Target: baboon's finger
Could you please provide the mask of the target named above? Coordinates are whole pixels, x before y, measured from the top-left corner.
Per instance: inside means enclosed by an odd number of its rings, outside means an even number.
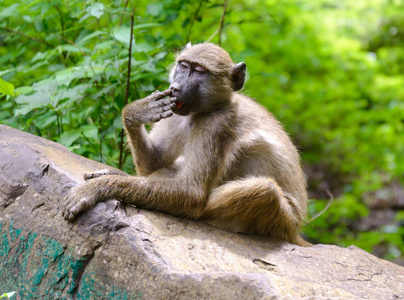
[[[170,103],[170,104],[163,107],[164,112],[165,111],[169,111],[173,108],[177,106],[176,105],[175,103]]]
[[[176,97],[171,97],[169,98],[160,100],[160,101],[155,102],[153,103],[158,103],[157,107],[158,106],[164,106],[168,105],[172,103],[174,103],[178,100],[177,99]]]
[[[167,118],[173,115],[173,113],[170,109],[169,111],[166,111],[161,114],[161,118]]]
[[[171,90],[169,89],[166,90],[161,92],[157,92],[154,94],[152,94],[153,98],[153,100],[159,100],[170,95],[171,94]]]

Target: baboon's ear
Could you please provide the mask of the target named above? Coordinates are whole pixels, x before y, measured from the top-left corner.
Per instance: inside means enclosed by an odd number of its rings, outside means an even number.
[[[239,62],[241,63],[238,63],[234,66],[232,74],[233,84],[233,89],[234,91],[238,91],[241,90],[245,82],[246,72],[246,64],[243,62]]]
[[[191,47],[192,46],[191,42],[188,42],[185,47],[185,49],[187,49]]]

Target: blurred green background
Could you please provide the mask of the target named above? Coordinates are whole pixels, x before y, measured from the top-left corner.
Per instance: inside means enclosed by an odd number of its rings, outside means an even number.
[[[334,202],[328,210],[304,228],[305,237],[314,243],[329,243],[343,246],[356,245],[376,255],[404,265],[404,0],[349,1],[293,0],[228,0],[226,9],[225,1],[199,1],[167,0],[163,1],[123,0],[110,1],[0,0],[0,123],[33,133],[62,144],[77,153],[116,167],[120,162],[121,111],[124,106],[129,56],[131,62],[129,101],[144,97],[155,90],[168,88],[167,69],[173,63],[174,53],[190,41],[194,43],[210,40],[222,45],[236,61],[246,61],[250,77],[243,91],[267,107],[283,124],[299,148],[308,179],[310,196],[309,213],[311,217],[324,208],[329,200],[327,189],[334,195]],[[124,151],[121,159],[125,172],[134,173],[129,152]],[[133,15],[133,52],[129,55],[130,33]]]

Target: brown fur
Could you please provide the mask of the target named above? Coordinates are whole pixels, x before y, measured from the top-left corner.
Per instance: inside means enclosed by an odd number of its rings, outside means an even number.
[[[232,71],[234,64],[229,54],[220,47],[216,45],[209,43],[203,43],[188,47],[178,54],[176,58],[177,61],[184,61],[193,62],[198,64],[204,67],[214,74],[217,75],[228,76]]]
[[[297,150],[280,124],[266,109],[249,98],[232,90],[231,85],[223,84],[223,78],[231,82],[234,65],[229,55],[220,47],[210,44],[203,44],[190,47],[177,56],[177,61],[185,61],[205,67],[211,74],[210,81],[211,89],[223,89],[215,94],[217,99],[209,99],[209,110],[205,109],[182,116],[177,114],[161,120],[155,124],[151,132],[147,133],[142,124],[131,119],[131,115],[139,112],[130,104],[123,113],[129,143],[139,177],[105,176],[92,180],[72,191],[66,211],[65,219],[72,219],[81,211],[88,208],[97,202],[109,198],[117,198],[126,203],[196,220],[202,220],[220,228],[236,232],[265,235],[306,246],[310,245],[298,236],[306,215],[307,199],[305,180]],[[171,80],[175,80],[175,74],[171,74]]]

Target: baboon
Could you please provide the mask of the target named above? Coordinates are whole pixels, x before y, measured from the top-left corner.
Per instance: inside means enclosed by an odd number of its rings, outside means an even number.
[[[311,245],[298,236],[306,215],[307,203],[306,185],[298,152],[280,123],[263,107],[248,97],[238,92],[244,85],[246,73],[246,63],[234,63],[227,52],[220,47],[208,42],[187,47],[176,56],[176,63],[169,74],[170,88],[161,92],[157,91],[145,98],[129,104],[124,108],[122,115],[124,126],[137,171],[137,176],[108,175],[103,173],[86,175],[90,180],[71,190],[67,196],[63,215],[66,220],[73,221],[77,214],[92,207],[100,201],[114,198],[137,207],[165,212],[169,214],[206,222],[216,227],[235,232],[263,235],[305,246]],[[154,124],[150,132],[146,131],[144,124]]]

